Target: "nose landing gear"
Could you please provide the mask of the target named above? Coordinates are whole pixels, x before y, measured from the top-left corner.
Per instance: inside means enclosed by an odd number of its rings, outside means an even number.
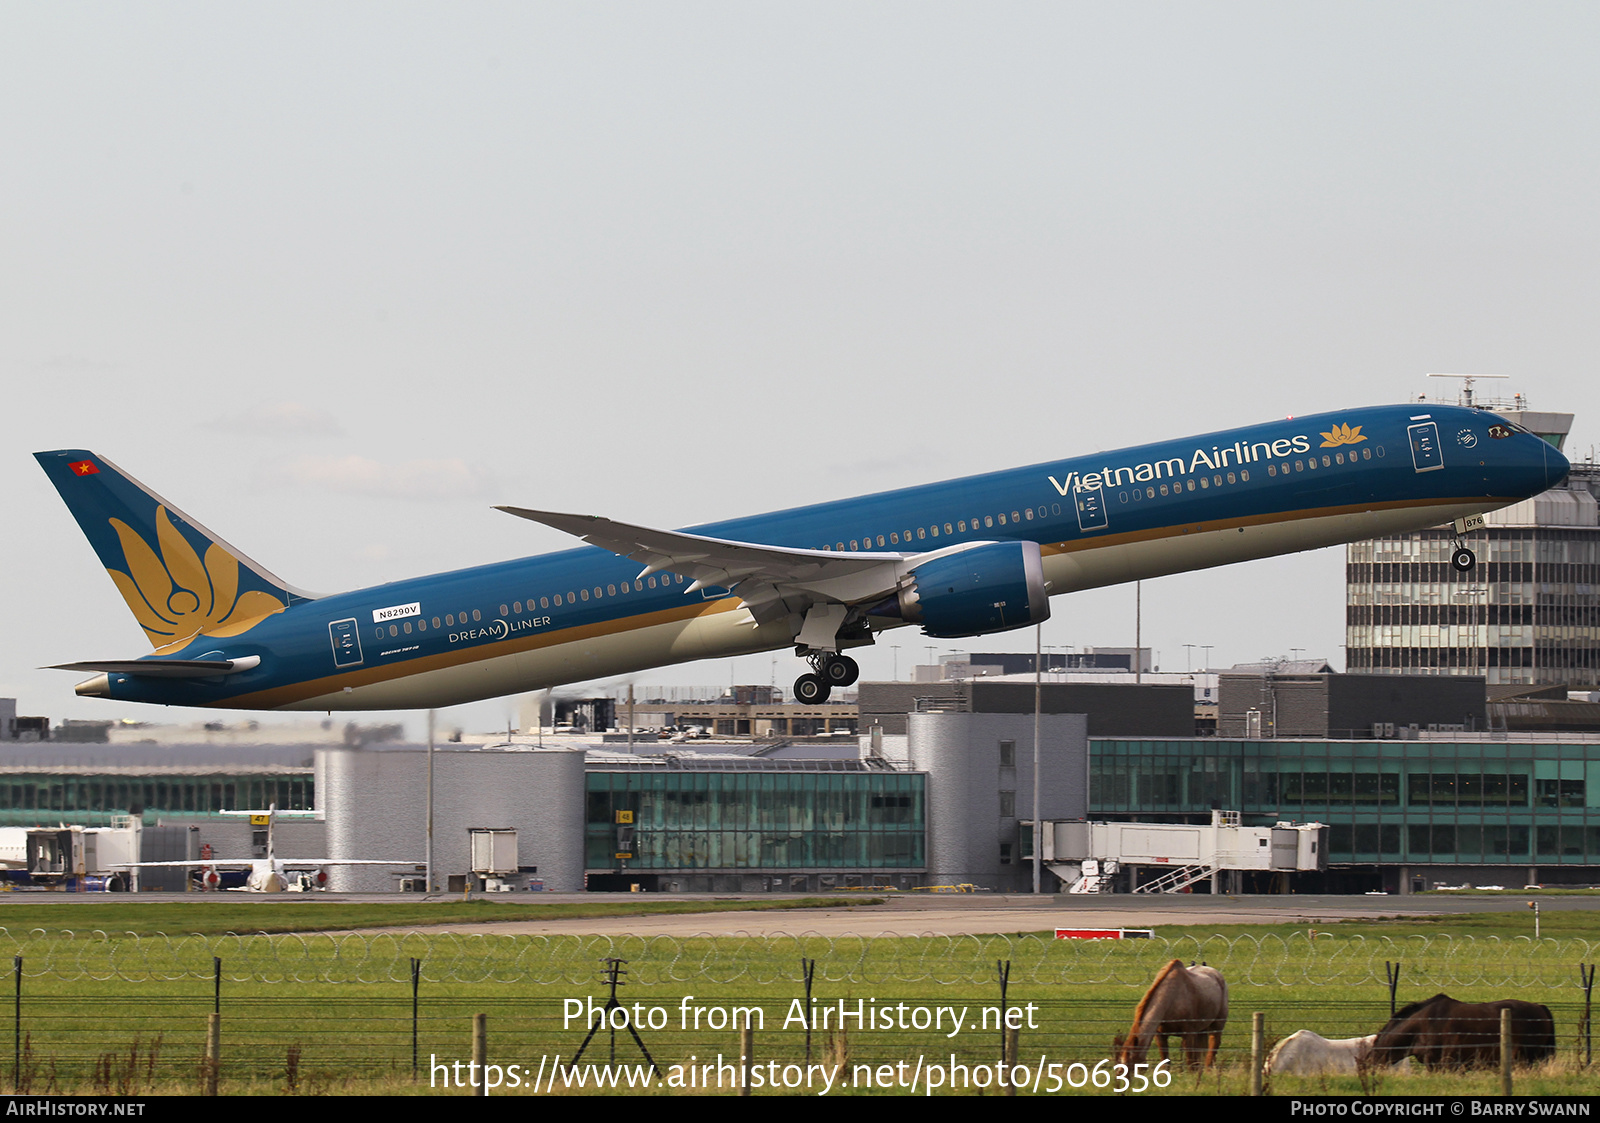
[[[1453,550],[1450,563],[1457,572],[1466,573],[1475,568],[1477,561],[1476,554],[1463,542],[1463,535],[1485,528],[1486,521],[1482,513],[1454,520],[1452,527],[1452,536]]]

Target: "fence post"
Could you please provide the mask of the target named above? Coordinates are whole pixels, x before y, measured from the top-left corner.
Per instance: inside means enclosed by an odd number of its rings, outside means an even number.
[[[741,1073],[740,1097],[748,1097],[751,1093],[750,1089],[751,1081],[751,1071],[753,1059],[753,1028],[747,1017],[740,1033]]]
[[[1006,1048],[1006,1032],[1005,1028],[1008,986],[1011,967],[1011,960],[1001,961],[997,960],[997,969],[1000,991],[1000,1012],[1001,1058],[1004,1059]]]
[[[1251,1040],[1251,1096],[1260,1097],[1263,1093],[1263,1077],[1265,1013],[1261,1011],[1252,1013]]]
[[[214,982],[214,1008],[213,1013],[220,1014],[220,991],[222,978],[220,957],[213,956]]]
[[[1389,990],[1390,1006],[1390,1016],[1394,1017],[1396,1010],[1396,995],[1401,967],[1400,960],[1393,963],[1385,960],[1385,968],[1386,978]]]
[[[1580,963],[1578,967],[1581,985],[1584,991],[1584,1008],[1582,1017],[1580,1038],[1584,1054],[1584,1064],[1587,1068],[1592,1062],[1592,996],[1595,973],[1595,964],[1586,965]]]
[[[1509,1008],[1502,1008],[1500,1018],[1499,1034],[1501,1089],[1502,1096],[1510,1098],[1513,1094],[1513,1078],[1512,1073],[1513,1045],[1511,1012]]]
[[[1019,1049],[1019,1029],[1013,1026],[1006,1030],[1006,1055],[1003,1060],[1002,1065],[1005,1070],[1002,1079],[1006,1096],[1013,1097],[1016,1093],[1014,1082],[1012,1078],[1018,1061]]]
[[[806,1030],[805,1041],[805,1058],[808,1064],[811,1060],[812,1046],[812,991],[816,959],[809,959],[802,957],[802,966],[805,991]]]
[[[14,1011],[14,1092],[20,1094],[21,1062],[21,1017],[22,979],[23,957],[17,954],[14,958],[15,984]]]
[[[414,957],[410,959],[411,969],[412,999],[412,1020],[411,1033],[412,1055],[412,1078],[413,1082],[417,1081],[419,1064],[418,1041],[418,996],[420,976],[420,960]]]
[[[487,1096],[486,1070],[487,1062],[487,1043],[486,1014],[474,1014],[472,1042],[472,1063],[478,1074],[478,1079],[473,1092],[473,1096]],[[469,1068],[469,1079],[472,1072]]]
[[[217,1097],[220,1063],[220,1014],[214,1012],[208,1015],[204,1068],[204,1096]]]

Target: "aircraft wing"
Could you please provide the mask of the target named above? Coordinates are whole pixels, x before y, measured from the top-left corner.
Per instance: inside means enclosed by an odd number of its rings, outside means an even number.
[[[103,868],[114,870],[123,870],[153,868],[230,868],[249,869],[254,867],[255,861],[243,859],[196,859],[187,861],[158,861],[111,864]]]
[[[381,860],[314,858],[279,858],[275,859],[277,864],[286,868],[297,868],[301,866],[351,866],[360,865],[397,866],[423,866],[425,862],[414,860]]]
[[[894,552],[835,552],[749,543],[638,526],[595,516],[556,513],[499,505],[498,510],[547,525],[645,565],[638,578],[664,570],[693,578],[685,593],[716,585],[735,589],[757,623],[804,610],[817,601],[851,604],[881,598],[893,590],[913,555]]]

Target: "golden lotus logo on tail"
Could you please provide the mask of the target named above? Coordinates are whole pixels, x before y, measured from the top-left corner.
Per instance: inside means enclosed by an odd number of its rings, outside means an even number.
[[[107,569],[154,647],[169,645],[201,633],[222,637],[239,635],[272,613],[283,611],[285,605],[272,595],[256,590],[238,591],[239,563],[228,551],[214,544],[208,547],[203,561],[188,540],[174,527],[164,506],[156,507],[156,520],[159,554],[140,535],[118,518],[108,520],[119,538],[129,572]]]
[[[1343,423],[1334,425],[1331,430],[1320,434],[1324,439],[1320,447],[1328,448],[1359,443],[1367,439],[1361,432],[1361,426],[1351,426]]]

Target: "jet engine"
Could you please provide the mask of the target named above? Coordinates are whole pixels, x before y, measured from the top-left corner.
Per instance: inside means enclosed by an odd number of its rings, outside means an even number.
[[[1030,541],[977,543],[919,564],[897,591],[895,599],[882,605],[877,614],[896,615],[908,622],[922,625],[923,634],[941,638],[965,637],[1009,630],[1040,623],[1049,618],[1050,610],[1039,545]]]

